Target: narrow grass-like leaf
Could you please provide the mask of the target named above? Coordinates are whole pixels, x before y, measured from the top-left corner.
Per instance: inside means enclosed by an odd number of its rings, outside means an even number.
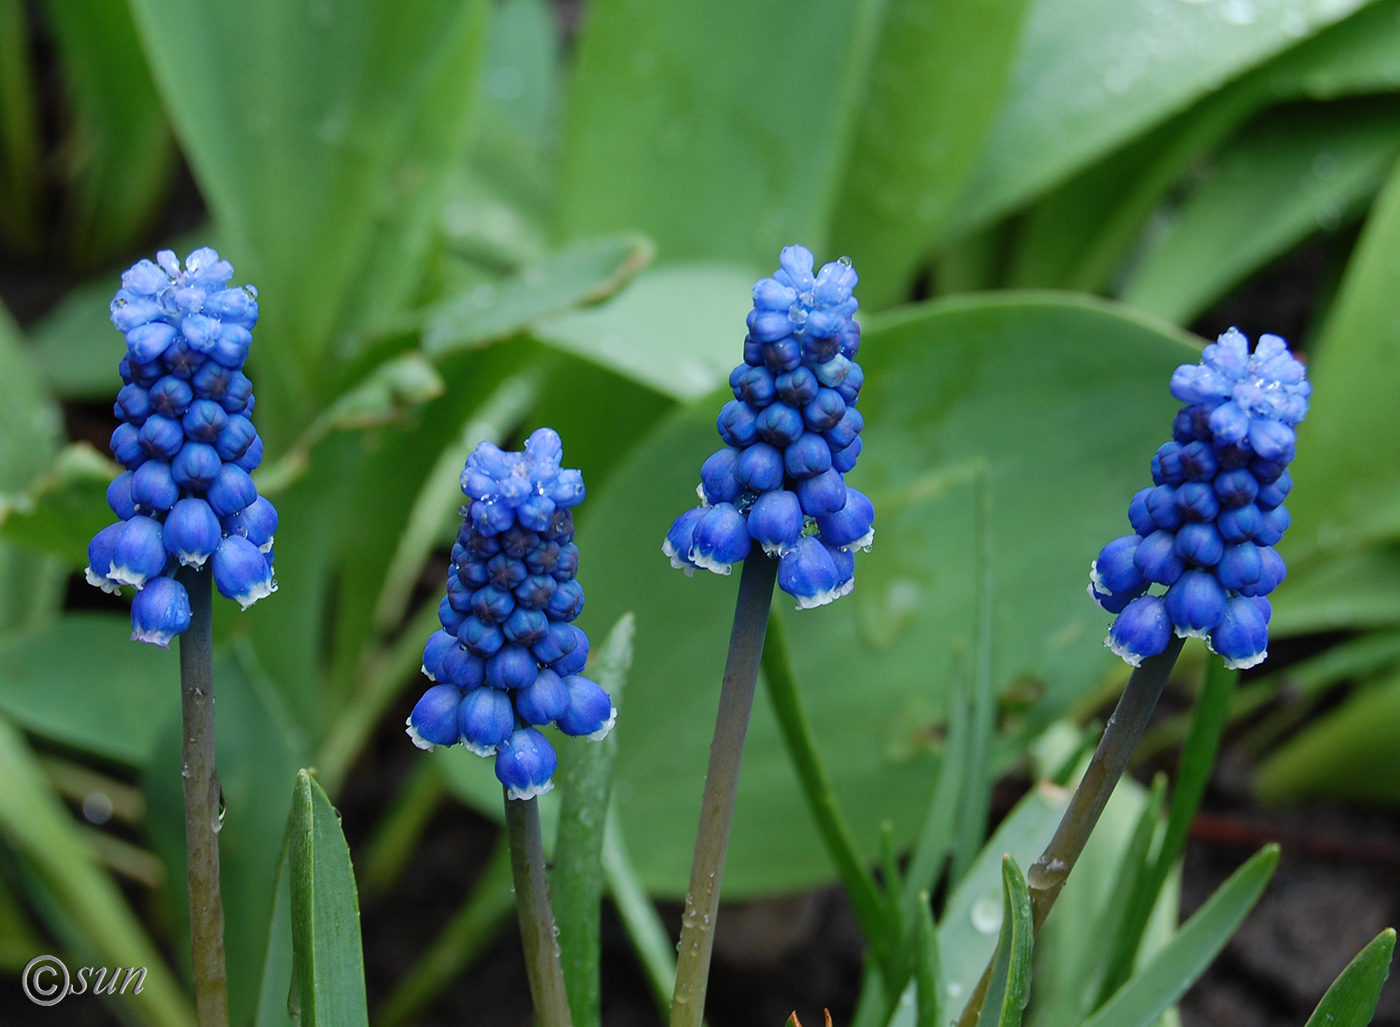
[[[915,918],[915,969],[914,976],[917,987],[917,1027],[946,1027],[942,1011],[942,970],[937,931],[934,923],[927,891],[919,894]]]
[[[558,781],[562,794],[550,884],[555,920],[559,933],[560,958],[574,1027],[597,1027],[600,1021],[601,995],[599,963],[601,955],[600,924],[604,874],[601,862],[612,783],[612,770],[618,746],[615,730],[600,742],[572,738],[566,746]],[[628,612],[613,627],[588,668],[590,676],[610,695],[615,710],[619,710],[631,662],[635,617]]]
[[[105,966],[143,967],[148,971],[140,993],[130,992],[123,999],[148,1024],[160,1027],[184,1027],[193,1022],[193,1010],[151,939],[147,936],[111,878],[99,866],[90,848],[81,840],[68,813],[49,785],[20,733],[8,721],[0,717],[0,776],[6,787],[0,789],[0,835],[48,889],[66,924],[79,932]]]
[[[358,904],[349,851],[340,828],[339,815],[309,771],[301,770],[298,775],[293,797],[288,846],[290,872],[293,951],[293,980],[290,1004],[297,1027],[354,1027],[368,1024]]]
[[[1180,999],[1226,944],[1261,896],[1278,862],[1278,845],[1269,845],[1260,851],[1230,877],[1182,927],[1174,938],[1085,1023],[1083,1027],[1151,1027],[1168,1007]]]
[[[978,1027],[1019,1027],[1024,1010],[1030,998],[1034,928],[1029,894],[1024,877],[1012,856],[1006,855],[1002,862],[1003,898],[1002,919],[998,944],[991,967],[991,975],[980,1016],[977,1021]]]
[[[42,228],[39,218],[42,183],[42,150],[37,99],[29,50],[30,38],[24,3],[19,0],[0,0],[0,237],[14,250],[34,252],[42,243]]]
[[[1396,931],[1392,928],[1382,932],[1358,953],[1327,990],[1305,1027],[1365,1027],[1370,1023],[1379,999],[1381,990],[1387,978],[1396,940]]]
[[[432,355],[481,345],[525,331],[534,323],[577,307],[599,302],[615,293],[650,263],[654,252],[645,237],[622,235],[580,240],[495,286],[479,285],[466,294],[441,301],[415,317],[423,326],[423,348]]]
[[[625,930],[642,966],[650,990],[661,1014],[668,1015],[676,977],[675,947],[631,861],[615,810],[609,808],[601,860],[610,895]]]

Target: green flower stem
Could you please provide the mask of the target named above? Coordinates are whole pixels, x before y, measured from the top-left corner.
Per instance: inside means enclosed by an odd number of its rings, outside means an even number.
[[[537,1027],[573,1027],[564,984],[545,867],[537,799],[514,800],[505,797],[505,819],[520,930]]]
[[[824,766],[791,667],[781,618],[775,614],[771,618],[761,660],[769,696],[810,812],[852,904],[865,937],[874,952],[888,988],[893,985],[893,952],[889,951],[893,933],[889,928],[888,908],[878,890],[836,798],[829,776]]]
[[[1133,672],[1089,764],[1049,845],[1027,874],[1035,932],[1039,932],[1082,851],[1145,730],[1185,641],[1173,635],[1164,653],[1145,660]],[[958,1027],[971,1027],[978,1019],[992,970],[990,963],[958,1021]]]
[[[179,652],[182,687],[182,761],[193,978],[198,1027],[227,1027],[229,1021],[224,943],[224,915],[220,890],[218,833],[221,825],[220,792],[215,763],[215,730],[212,662],[212,571],[181,567],[176,576],[190,597],[191,625],[180,638]]]
[[[723,873],[743,753],[776,578],[777,562],[756,549],[744,561],[705,785],[689,890],[682,922],[675,989],[672,996],[671,1027],[701,1027]]]

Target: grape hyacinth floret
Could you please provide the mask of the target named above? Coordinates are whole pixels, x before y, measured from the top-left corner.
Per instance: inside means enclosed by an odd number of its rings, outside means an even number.
[[[1233,327],[1204,349],[1201,364],[1179,366],[1171,380],[1171,393],[1185,405],[1175,418],[1172,440],[1161,447],[1151,462],[1154,487],[1141,489],[1132,499],[1127,513],[1134,533],[1108,543],[1091,566],[1090,596],[1106,611],[1117,615],[1104,644],[1134,667],[1165,650],[1171,635],[1202,638],[1233,670],[1254,667],[1266,657],[1271,606],[1266,596],[1283,580],[1287,568],[1274,548],[1290,522],[1283,501],[1293,484],[1287,468],[1295,453],[1295,426],[1305,418],[1311,389],[1302,366],[1279,336],[1264,334],[1251,354],[1247,338]],[[1166,588],[1162,595],[1150,593],[1153,584]]]
[[[549,740],[535,728],[553,723],[563,734],[601,740],[612,728],[617,713],[606,691],[582,674],[589,651],[588,637],[572,622],[582,610],[585,596],[576,579],[578,560],[571,510],[586,494],[579,470],[561,469],[562,447],[558,433],[543,427],[530,435],[522,452],[506,452],[485,441],[468,457],[460,483],[470,502],[462,508],[464,520],[453,549],[446,596],[438,607],[442,629],[429,636],[424,652],[422,672],[436,684],[427,690],[407,719],[407,733],[421,749],[459,744],[482,756],[495,756],[495,772],[511,799],[528,799],[550,790],[557,759]]]
[[[756,546],[779,561],[778,586],[798,600],[799,609],[825,605],[853,589],[854,548],[870,549],[874,536],[872,503],[844,480],[861,453],[863,419],[856,406],[865,375],[855,359],[861,330],[854,317],[859,302],[851,295],[858,277],[847,257],[827,264],[813,274],[814,256],[802,245],[783,248],[779,271],[755,283],[742,362],[728,378],[734,397],[720,412],[716,426],[725,445],[703,463],[698,491],[702,505],[679,516],[662,545],[673,566],[691,575],[697,567],[725,575]]]
[[[276,590],[271,557],[278,516],[272,504],[258,494],[250,475],[262,460],[263,444],[250,420],[254,405],[251,382],[242,372],[258,315],[257,292],[253,286],[227,287],[234,268],[207,246],[190,253],[182,269],[173,251],[160,251],[155,262],[143,259],[126,271],[111,305],[111,322],[126,336],[127,352],[117,367],[124,383],[113,410],[120,423],[110,439],[113,455],[127,469],[110,484],[106,499],[119,520],[96,534],[89,547],[88,582],[114,594],[124,585],[138,590],[132,606],[133,639],[164,646],[188,628],[191,615],[189,597],[174,575],[179,565],[201,569],[208,561],[218,591],[246,608]]]

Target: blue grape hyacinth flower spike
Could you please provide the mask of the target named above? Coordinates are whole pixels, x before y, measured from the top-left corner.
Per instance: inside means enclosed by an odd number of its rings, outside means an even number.
[[[585,498],[580,471],[561,468],[562,446],[557,432],[543,427],[530,435],[522,452],[506,452],[485,441],[468,457],[460,482],[469,502],[461,508],[464,520],[452,551],[446,596],[439,607],[440,629],[427,638],[422,671],[434,683],[417,703],[407,719],[407,734],[420,748],[460,744],[479,755],[495,758],[495,772],[511,799],[529,799],[550,790],[557,759],[549,739],[536,728],[553,723],[563,734],[601,740],[612,729],[617,712],[605,690],[582,674],[590,649],[587,635],[572,623],[582,610],[585,596],[576,578],[579,563],[571,510]]]
[[[111,438],[112,453],[126,469],[109,486],[106,498],[118,521],[99,532],[89,546],[88,582],[111,593],[128,586],[138,590],[132,604],[133,639],[164,646],[190,626],[190,597],[174,575],[178,567],[204,568],[207,563],[219,592],[246,608],[276,590],[271,554],[278,517],[272,504],[259,495],[250,475],[262,460],[263,444],[251,420],[254,404],[251,381],[242,373],[258,316],[257,291],[253,286],[228,287],[234,269],[210,247],[191,252],[182,266],[172,251],[161,251],[154,262],[143,259],[126,271],[110,307],[112,324],[125,335],[127,350],[118,367],[123,383],[113,409],[119,423]]]
[[[682,514],[668,532],[661,548],[675,567],[691,575],[697,567],[726,575],[756,547],[779,560],[778,586],[795,598],[800,609],[825,605],[853,590],[853,549],[872,547],[874,508],[867,497],[844,481],[861,454],[863,419],[856,406],[865,375],[857,361],[861,329],[853,317],[859,304],[852,294],[858,277],[848,258],[828,263],[815,272],[813,254],[803,246],[784,247],[776,273],[755,283],[743,360],[728,377],[733,397],[720,411],[716,428],[724,445],[702,464],[698,489],[701,505]]]
[[[1287,570],[1275,547],[1290,522],[1283,502],[1293,485],[1287,468],[1295,453],[1295,426],[1305,418],[1311,389],[1302,366],[1278,335],[1262,335],[1252,353],[1247,338],[1233,327],[1204,349],[1200,364],[1179,366],[1171,380],[1172,395],[1186,405],[1176,414],[1171,440],[1160,447],[1150,464],[1154,485],[1136,493],[1127,512],[1133,533],[1109,542],[1091,565],[1089,595],[1105,610],[1116,615],[1105,644],[1133,667],[1165,650],[1171,635],[1203,638],[1231,669],[1251,668],[1266,659],[1271,606],[1267,596],[1283,579]]]

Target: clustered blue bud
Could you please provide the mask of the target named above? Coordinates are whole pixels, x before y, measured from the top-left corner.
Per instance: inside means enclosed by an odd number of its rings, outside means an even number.
[[[778,585],[806,608],[824,605],[852,591],[855,548],[869,549],[873,541],[873,506],[867,497],[844,482],[861,452],[863,419],[856,406],[864,375],[856,358],[861,330],[854,318],[858,303],[851,293],[859,279],[848,258],[825,264],[814,276],[814,256],[803,246],[788,246],[781,253],[779,271],[755,283],[742,362],[728,378],[734,397],[721,411],[716,425],[725,446],[703,462],[698,490],[702,505],[679,516],[662,545],[673,566],[691,575],[696,567],[725,575],[757,545],[779,560]]]
[[[536,728],[553,722],[563,734],[601,740],[612,728],[617,713],[606,691],[582,674],[589,651],[588,637],[572,622],[582,610],[585,596],[576,579],[578,559],[571,508],[583,501],[585,490],[579,470],[561,470],[562,446],[557,432],[544,427],[529,435],[523,452],[505,452],[485,441],[468,457],[460,484],[471,502],[462,508],[464,520],[452,552],[446,595],[438,608],[442,629],[429,636],[424,652],[422,672],[436,684],[425,693],[407,719],[407,733],[420,748],[459,744],[482,756],[495,756],[495,772],[511,799],[528,799],[550,790],[557,759],[549,740]]]
[[[1295,426],[1305,418],[1311,389],[1302,366],[1279,336],[1264,334],[1251,355],[1247,338],[1233,327],[1204,349],[1201,364],[1179,366],[1171,380],[1171,393],[1184,404],[1173,423],[1173,440],[1160,447],[1151,464],[1154,486],[1137,492],[1127,512],[1134,533],[1111,541],[1092,564],[1089,594],[1104,610],[1117,615],[1104,644],[1134,667],[1165,650],[1172,632],[1182,637],[1201,637],[1233,669],[1254,667],[1266,657],[1271,604],[1266,597],[1284,578],[1287,568],[1274,548],[1290,522],[1283,501],[1293,484],[1287,468],[1295,453]],[[1153,584],[1166,587],[1162,595],[1148,592]]]
[[[189,596],[173,575],[179,565],[202,568],[207,560],[220,593],[246,607],[276,590],[272,566],[277,514],[272,504],[258,494],[250,475],[262,459],[263,445],[250,419],[254,405],[251,382],[242,372],[259,313],[255,287],[226,287],[234,269],[210,247],[190,253],[182,270],[173,251],[160,251],[155,262],[143,259],[125,272],[110,309],[112,323],[126,336],[127,352],[118,365],[123,383],[113,410],[120,422],[111,439],[112,454],[127,469],[109,485],[106,499],[119,520],[98,533],[89,545],[88,582],[114,594],[125,584],[138,590],[132,604],[133,639],[165,646],[190,626]]]

